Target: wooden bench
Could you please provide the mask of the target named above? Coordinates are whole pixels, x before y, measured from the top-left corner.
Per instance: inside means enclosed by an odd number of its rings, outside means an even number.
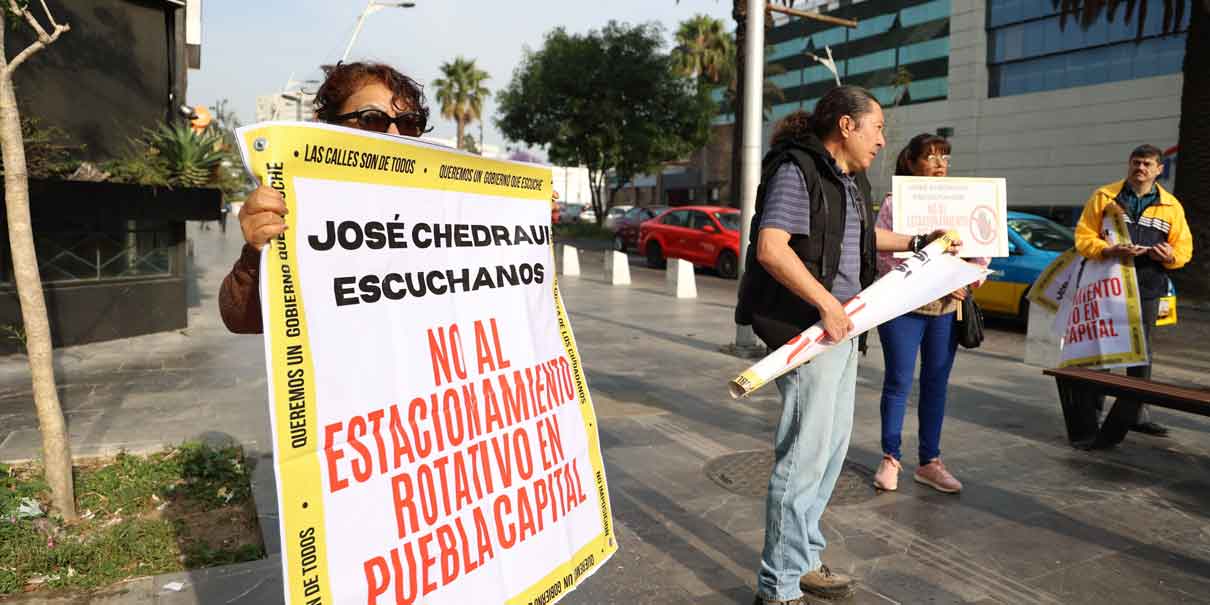
[[[1137,401],[1141,403],[1185,412],[1203,416],[1210,416],[1210,391],[1193,389],[1160,383],[1149,380],[1101,371],[1076,368],[1061,369],[1046,369],[1043,374],[1055,377],[1058,389],[1068,437],[1072,444],[1082,447],[1092,446],[1103,427],[1098,427],[1097,408],[1103,397],[1110,395]],[[1119,438],[1103,444],[1114,445]]]

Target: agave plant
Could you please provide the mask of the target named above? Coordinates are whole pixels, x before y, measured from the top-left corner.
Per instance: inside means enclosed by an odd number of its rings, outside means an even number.
[[[163,168],[168,186],[203,187],[210,185],[215,179],[216,172],[226,157],[224,143],[221,133],[211,129],[196,134],[190,127],[182,123],[166,123],[145,132],[144,140],[158,163]]]

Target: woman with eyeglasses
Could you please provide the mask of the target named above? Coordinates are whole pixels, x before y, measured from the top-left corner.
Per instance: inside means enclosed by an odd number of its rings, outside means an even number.
[[[429,109],[425,106],[421,85],[392,67],[380,63],[356,62],[324,67],[325,78],[314,99],[316,117],[320,121],[374,132],[415,137],[425,134]],[[222,282],[219,299],[220,312],[228,329],[236,333],[259,333],[263,331],[258,288],[260,251],[267,242],[285,231],[286,206],[281,193],[263,184],[250,194],[239,213],[239,223],[246,243],[232,269]]]
[[[940,299],[879,326],[878,330],[886,367],[881,400],[881,443],[883,457],[874,478],[874,487],[889,491],[897,490],[900,465],[901,434],[918,351],[921,357],[919,415],[919,465],[913,476],[914,480],[945,493],[959,493],[963,486],[946,468],[940,458],[940,441],[948,379],[957,350],[956,312],[965,297],[971,295],[967,286]],[[951,146],[946,139],[930,134],[921,134],[914,137],[898,156],[895,175],[943,177],[948,175]],[[893,201],[888,193],[879,213],[876,226],[888,230],[892,229]],[[878,252],[878,275],[885,275],[901,262],[890,253]],[[986,267],[990,259],[977,258],[970,261]]]

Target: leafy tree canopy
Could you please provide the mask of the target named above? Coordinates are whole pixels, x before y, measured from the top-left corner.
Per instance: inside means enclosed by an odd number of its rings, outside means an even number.
[[[598,218],[603,216],[599,194],[606,172],[615,171],[618,187],[662,162],[683,157],[707,142],[713,107],[707,95],[690,79],[679,75],[669,54],[664,49],[663,32],[658,24],[629,25],[611,22],[602,29],[584,34],[570,34],[561,27],[549,32],[541,50],[527,52],[508,86],[500,92],[497,125],[508,139],[547,148],[550,161],[565,165],[582,165],[588,167]]]

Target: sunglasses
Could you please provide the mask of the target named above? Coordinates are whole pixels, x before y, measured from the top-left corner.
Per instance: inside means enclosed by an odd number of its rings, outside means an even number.
[[[394,124],[401,135],[417,137],[427,132],[427,117],[423,114],[415,112],[406,112],[393,117],[389,116],[386,112],[376,109],[365,109],[340,115],[334,117],[332,122],[343,122],[351,120],[356,120],[357,127],[364,130],[385,133],[389,130],[391,124]]]

